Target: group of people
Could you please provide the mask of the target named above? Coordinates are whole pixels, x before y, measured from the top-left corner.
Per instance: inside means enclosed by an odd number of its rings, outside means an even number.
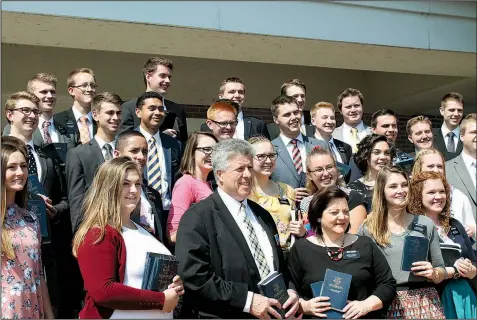
[[[329,102],[317,102],[306,114],[306,85],[298,79],[286,81],[271,104],[272,124],[244,115],[245,85],[237,76],[224,79],[199,131],[188,134],[186,107],[164,98],[171,84],[172,61],[155,56],[147,61],[142,71],[147,90],[137,98],[125,102],[113,92],[98,92],[94,72],[89,68],[74,69],[67,77],[68,92],[73,100],[72,108],[55,114],[57,77],[39,72],[27,83],[27,90],[11,94],[5,105],[6,124],[2,138],[2,316],[8,318],[247,318],[280,318],[280,309],[286,317],[327,317],[330,310],[329,297],[313,295],[311,285],[324,279],[327,268],[352,275],[346,306],[341,312],[344,318],[475,318],[477,281],[476,232],[476,113],[464,114],[464,99],[459,93],[449,93],[441,99],[442,126],[434,130],[428,117],[418,115],[407,122],[406,133],[416,152],[407,154],[394,146],[398,135],[397,115],[391,109],[382,109],[372,114],[370,128],[362,122],[364,98],[360,90],[349,88],[338,94],[337,109]],[[147,252],[173,256],[179,261],[177,273],[163,293],[142,289]],[[408,236],[425,237],[430,243],[426,260],[415,262],[410,271],[402,271],[403,246]],[[258,283],[276,270],[283,275],[289,298],[283,303],[260,292]],[[461,256],[449,264],[443,244],[455,244]],[[336,128],[335,111],[342,113],[344,123]]]

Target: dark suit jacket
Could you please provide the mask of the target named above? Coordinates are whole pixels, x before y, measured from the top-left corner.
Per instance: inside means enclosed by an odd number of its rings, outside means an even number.
[[[458,138],[458,142],[456,148],[456,152],[454,153],[448,152],[446,146],[446,141],[448,138],[446,136],[445,140],[442,134],[441,127],[437,128],[435,128],[431,131],[433,131],[434,147],[440,151],[444,156],[445,157],[445,161],[448,161],[458,156],[459,156],[463,149],[463,144],[459,136]]]
[[[271,174],[271,179],[275,181],[282,182],[289,185],[294,188],[304,187],[306,183],[306,173],[302,172],[299,176],[293,163],[293,161],[287,150],[287,149],[282,140],[281,137],[278,137],[272,141],[272,143],[278,155],[276,162],[276,167],[272,175]],[[303,135],[303,139],[305,146],[307,154],[311,152],[311,151],[314,146],[319,146],[324,149],[329,150],[328,145],[324,141],[304,136]],[[302,166],[305,167],[305,159],[302,159]]]
[[[264,122],[256,118],[252,117],[244,117],[244,140],[246,141],[251,137],[255,136],[260,135],[264,136],[270,139],[269,133],[268,132],[267,127]],[[200,130],[203,131],[207,132],[211,132],[211,129],[206,125],[208,124],[204,123],[200,126]]]
[[[461,153],[460,155],[446,162],[446,177],[449,183],[453,186],[461,191],[468,197],[473,209],[474,219],[476,216],[476,211],[477,199],[476,190],[470,176],[469,172],[466,167]]]
[[[80,134],[79,129],[73,112],[72,107],[54,115],[53,118],[55,122],[55,127],[64,129],[66,135],[73,137],[74,142],[74,146],[81,145]],[[93,121],[93,131],[92,135],[95,136],[97,129],[97,125],[95,121]]]
[[[91,185],[98,167],[105,161],[101,150],[95,138],[93,138],[88,143],[80,145],[68,151],[66,161],[66,177],[68,194],[68,198],[70,205],[71,224],[73,231],[75,231],[82,219],[81,210],[83,200],[86,192]]]
[[[349,163],[352,157],[352,149],[350,145],[342,141],[337,139],[333,139],[333,141],[338,151],[339,152],[344,164],[349,165]],[[315,138],[315,133],[316,129],[315,126],[311,125],[307,125],[306,128],[306,136],[313,138]]]
[[[167,111],[164,121],[160,128],[160,132],[169,129],[175,129],[178,133],[178,137],[181,142],[186,143],[188,136],[185,107],[170,100],[164,99]],[[118,133],[119,133],[137,128],[140,124],[140,119],[136,115],[135,111],[136,107],[137,98],[126,102],[122,106],[122,114],[121,125]]]
[[[248,291],[259,293],[257,284],[260,280],[260,275],[254,259],[245,238],[236,222],[217,192],[215,192],[186,211],[179,224],[175,254],[180,263],[178,272],[184,282],[185,292],[183,310],[194,308],[200,312],[222,318],[243,319],[252,316],[242,312],[245,305]],[[253,201],[247,200],[249,206],[266,232],[272,247],[274,258],[274,269],[284,274],[285,282],[289,284],[289,275],[281,249],[275,239],[278,233],[274,220],[269,213]]]

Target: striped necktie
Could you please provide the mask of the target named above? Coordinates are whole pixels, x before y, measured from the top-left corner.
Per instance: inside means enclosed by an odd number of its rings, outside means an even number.
[[[289,142],[291,142],[293,146],[292,151],[292,158],[295,168],[297,171],[298,175],[300,175],[303,171],[301,155],[300,151],[298,147],[298,141],[297,139],[293,139]]]
[[[155,138],[152,136],[148,142],[149,146],[147,168],[148,184],[162,195],[161,190],[161,170],[160,161]]]

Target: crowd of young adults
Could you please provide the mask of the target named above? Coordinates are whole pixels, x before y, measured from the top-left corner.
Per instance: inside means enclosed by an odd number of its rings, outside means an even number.
[[[2,157],[2,318],[135,318],[139,319],[206,318],[280,318],[305,317],[327,318],[331,307],[328,296],[314,296],[310,285],[324,279],[327,268],[352,275],[347,302],[340,316],[347,319],[366,318],[444,318],[475,319],[477,306],[476,213],[476,113],[464,114],[464,97],[452,91],[441,99],[442,126],[433,129],[430,119],[421,115],[408,120],[405,133],[416,150],[410,154],[397,149],[398,117],[391,109],[380,109],[372,115],[370,127],[363,123],[364,97],[358,89],[348,88],[339,93],[335,108],[331,102],[316,102],[306,114],[306,85],[296,78],[285,82],[271,104],[272,124],[244,114],[246,86],[237,76],[224,79],[199,131],[188,135],[186,107],[164,98],[171,84],[172,61],[161,57],[149,58],[143,69],[145,92],[125,103],[115,92],[99,92],[94,72],[87,68],[74,69],[66,79],[73,107],[55,114],[57,77],[47,73],[34,74],[25,90],[10,95],[5,106],[6,125],[1,139]],[[163,292],[142,289],[148,252],[172,256],[179,261],[177,273]],[[404,244],[408,236],[428,238],[429,244],[426,260],[414,262],[410,271],[404,271],[401,263],[405,255]],[[284,303],[260,293],[258,283],[276,270],[284,276],[288,297]],[[456,247],[460,256],[449,262],[445,245]],[[344,123],[336,128],[336,111],[342,114]]]

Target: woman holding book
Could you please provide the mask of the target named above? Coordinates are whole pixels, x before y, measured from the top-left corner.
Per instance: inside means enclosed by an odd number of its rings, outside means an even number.
[[[411,195],[410,202],[408,206],[408,210],[417,214],[424,215],[432,220],[436,226],[442,252],[446,265],[447,276],[445,281],[439,284],[437,288],[441,296],[446,318],[471,319],[475,319],[477,315],[476,313],[477,303],[475,294],[472,289],[472,283],[467,281],[475,279],[477,272],[477,258],[472,248],[472,245],[465,229],[459,221],[450,217],[450,205],[448,200],[450,196],[450,188],[445,177],[441,173],[429,171],[415,174],[411,181]],[[458,260],[456,255],[452,254],[453,250],[447,251],[443,248],[448,244],[456,244],[456,249],[460,249],[460,257]],[[467,297],[465,300],[461,297]]]
[[[301,213],[305,222],[308,223],[308,213],[309,205],[315,193],[327,187],[333,186],[337,186],[348,194],[348,204],[350,220],[350,230],[349,232],[354,234],[357,232],[358,228],[365,219],[367,215],[364,198],[360,194],[353,190],[346,188],[344,181],[339,176],[339,171],[335,160],[331,154],[326,150],[319,147],[314,147],[306,159],[307,177],[306,187],[311,195],[303,199],[302,200],[300,206]],[[308,234],[314,234],[311,229]]]
[[[388,261],[397,284],[397,294],[387,312],[387,318],[414,318],[445,319],[440,299],[434,285],[443,281],[447,277],[439,244],[439,239],[436,228],[432,220],[422,215],[416,215],[409,213],[406,209],[409,202],[409,185],[407,175],[402,169],[396,166],[382,168],[377,175],[372,204],[372,211],[359,229],[358,234],[366,235],[373,239],[381,250]],[[411,255],[410,251],[403,249],[407,242],[418,241],[423,248],[427,248],[423,254],[428,257],[421,261],[413,261],[409,271],[403,267]],[[412,237],[423,238],[421,240]]]
[[[292,280],[300,297],[300,311],[306,315],[323,318],[327,317],[326,313],[330,311],[331,306],[328,297],[313,294],[312,289],[316,282],[325,281],[325,274],[327,269],[347,274],[352,276],[349,292],[343,292],[349,301],[341,312],[344,319],[369,318],[381,318],[381,309],[388,306],[395,296],[395,282],[386,259],[374,242],[369,238],[348,233],[349,221],[348,196],[346,192],[335,186],[322,189],[314,195],[310,203],[309,212],[309,221],[316,235],[307,238],[299,239],[292,248],[288,263]],[[346,286],[345,282],[338,285]]]
[[[1,208],[2,230],[1,234],[2,288],[2,318],[19,319],[33,319],[54,318],[47,287],[43,274],[43,269],[41,257],[41,235],[39,221],[35,214],[27,210],[27,190],[26,185],[28,177],[28,155],[25,144],[16,137],[1,137],[2,160],[1,167],[2,173],[1,194],[2,192]]]
[[[176,244],[176,235],[180,220],[183,215],[189,208],[193,204],[208,197],[213,191],[207,179],[208,175],[212,171],[211,154],[215,145],[218,141],[216,137],[210,132],[194,132],[188,139],[181,162],[180,171],[182,177],[178,179],[174,186],[172,194],[170,211],[168,216],[167,227],[168,238],[171,243]]]
[[[172,319],[172,313],[184,291],[182,281],[176,275],[164,292],[158,292],[141,289],[147,252],[170,255],[169,250],[147,231],[130,219],[130,215],[137,205],[140,198],[141,174],[139,166],[128,157],[119,157],[104,163],[100,166],[91,186],[87,191],[82,210],[84,217],[75,235],[73,243],[73,255],[77,257],[86,292],[85,304],[80,313],[80,318],[111,318]]]

